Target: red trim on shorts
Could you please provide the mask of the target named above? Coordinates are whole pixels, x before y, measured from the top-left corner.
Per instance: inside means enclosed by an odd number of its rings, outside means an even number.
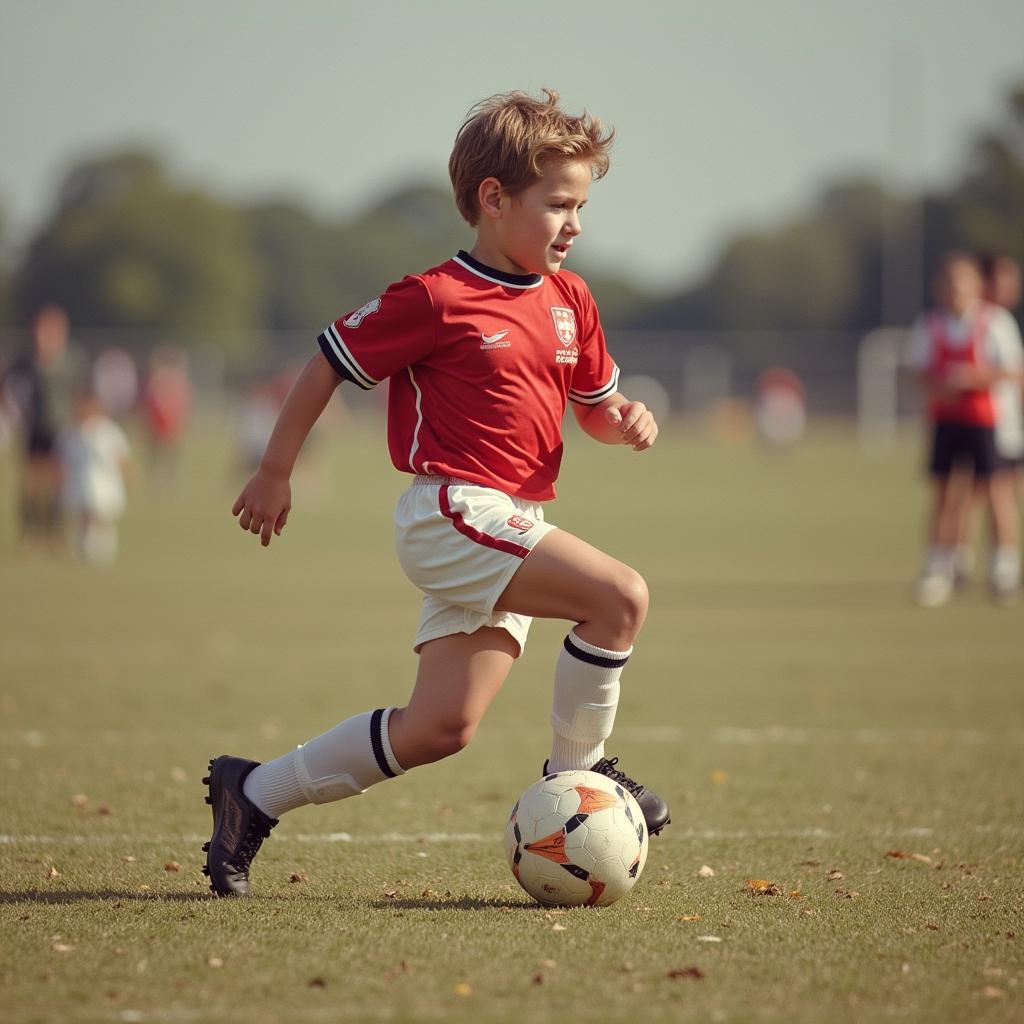
[[[444,485],[439,488],[439,502],[440,510],[444,516],[450,519],[455,529],[474,542],[525,559],[530,553],[530,549],[501,538],[491,536],[480,531],[466,523],[462,513],[452,509],[448,495],[448,485]]]

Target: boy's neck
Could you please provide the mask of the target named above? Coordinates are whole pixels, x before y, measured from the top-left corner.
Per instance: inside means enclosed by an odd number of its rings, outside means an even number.
[[[538,285],[543,279],[542,275],[527,272],[523,272],[521,268],[514,271],[510,271],[497,267],[478,256],[475,246],[471,251],[460,250],[457,255],[469,268],[495,281],[521,288],[532,288]]]

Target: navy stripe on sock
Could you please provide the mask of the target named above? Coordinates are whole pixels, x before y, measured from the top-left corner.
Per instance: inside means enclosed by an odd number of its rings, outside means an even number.
[[[386,777],[393,778],[397,775],[389,765],[385,754],[382,739],[382,723],[385,709],[378,709],[373,712],[370,725],[372,750],[379,768]]]
[[[565,637],[564,647],[567,652],[581,661],[605,668],[615,668],[624,666],[628,660],[629,654],[616,658],[605,657],[585,651],[575,646],[571,641],[571,633]]]

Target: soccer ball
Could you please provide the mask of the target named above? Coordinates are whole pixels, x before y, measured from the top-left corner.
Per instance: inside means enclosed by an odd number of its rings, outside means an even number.
[[[565,906],[608,906],[631,890],[644,868],[648,850],[648,834],[643,814],[632,795],[609,778],[590,771],[566,771],[547,776],[526,790],[513,808],[505,832],[505,849],[512,872],[523,889],[542,904]]]

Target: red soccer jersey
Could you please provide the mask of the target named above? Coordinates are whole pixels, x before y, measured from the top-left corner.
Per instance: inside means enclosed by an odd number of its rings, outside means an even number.
[[[551,276],[509,274],[489,268],[462,252],[439,266],[391,285],[383,295],[328,326],[318,339],[322,351],[338,374],[367,390],[389,378],[388,443],[393,464],[404,473],[452,475],[536,502],[552,499],[563,449],[561,426],[567,401],[596,405],[616,392],[619,370],[607,352],[595,302],[581,277],[564,270]]]
[[[953,366],[960,364],[978,367],[985,367],[984,341],[991,317],[991,308],[983,304],[975,317],[966,344],[960,347],[954,347],[947,336],[942,319],[936,312],[931,315],[929,322],[932,341],[931,372],[941,379]],[[932,420],[977,426],[993,427],[996,419],[991,389],[986,387],[958,392],[954,395],[932,400],[929,413]]]

